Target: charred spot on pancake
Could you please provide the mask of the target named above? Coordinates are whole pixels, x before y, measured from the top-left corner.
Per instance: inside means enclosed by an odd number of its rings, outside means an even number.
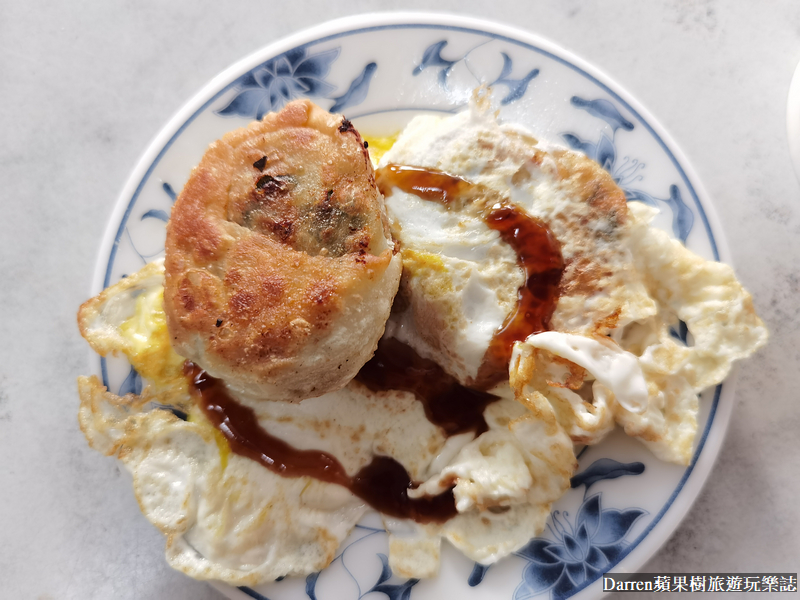
[[[367,359],[384,326],[402,268],[395,256],[384,220],[382,198],[375,188],[371,163],[362,160],[363,140],[350,122],[339,115],[331,115],[307,101],[295,101],[281,111],[228,134],[209,148],[176,202],[167,234],[165,311],[183,354],[238,390],[266,400],[296,401],[341,388]],[[191,268],[207,272],[214,298],[202,296],[193,280],[181,299],[177,278]],[[336,359],[328,361],[317,358],[330,347],[336,347]],[[351,311],[346,303],[371,305],[369,310]],[[201,257],[198,245],[214,250],[210,258]],[[348,357],[352,366],[337,368]],[[367,336],[368,345],[352,342]],[[364,262],[352,260],[351,252]],[[217,318],[225,322],[215,328]]]
[[[217,319],[216,322],[215,326],[218,328],[222,326],[223,322],[223,320],[221,319]]]
[[[264,175],[259,178],[247,204],[241,214],[241,224],[250,229],[269,236],[283,243],[292,243],[295,230],[295,223],[298,218],[298,212],[292,201],[292,194],[295,184],[292,177],[287,175]]]
[[[245,226],[260,233],[269,235],[274,239],[282,243],[291,243],[294,230],[294,220],[293,216],[276,215],[271,211],[265,211],[256,207],[246,211],[243,215]]]
[[[214,292],[210,288],[208,284],[208,277],[200,271],[192,270],[182,277],[178,286],[177,299],[187,313],[196,313],[199,315],[205,312],[211,303],[211,298]]]
[[[191,312],[194,310],[195,306],[194,296],[191,294],[190,288],[182,286],[179,292],[179,297],[182,304],[186,312]]]
[[[357,245],[359,246],[358,250],[355,254],[355,262],[362,264],[366,264],[366,259],[367,249],[369,241],[363,238],[357,241]]]
[[[242,275],[240,270],[232,266],[225,274],[224,282],[226,286],[231,286],[240,283],[242,280]]]
[[[289,219],[279,219],[281,220],[267,221],[269,229],[278,239],[280,241],[284,243],[290,243],[292,239],[292,235],[294,231],[294,223]]]
[[[256,181],[256,190],[264,190],[265,198],[276,195],[280,193],[285,193],[289,190],[288,185],[293,179],[287,175],[282,175],[272,176],[267,174],[262,176]]]
[[[343,118],[341,123],[338,129],[340,133],[345,133],[350,132],[357,133],[353,126],[351,121],[346,118]]]
[[[297,248],[313,256],[320,255],[337,258],[369,245],[370,234],[365,229],[366,223],[364,217],[356,209],[353,202],[348,202],[338,197],[335,190],[329,189],[324,196],[312,205],[303,219],[304,225],[302,234],[298,236]],[[365,237],[367,242],[362,245]]]

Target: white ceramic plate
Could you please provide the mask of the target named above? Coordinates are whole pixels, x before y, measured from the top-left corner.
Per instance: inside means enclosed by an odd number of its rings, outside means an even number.
[[[447,15],[417,14],[384,14],[352,17],[311,29],[269,46],[227,69],[195,96],[161,132],[140,161],[122,193],[108,228],[95,277],[95,290],[105,287],[163,253],[164,227],[176,194],[210,142],[294,98],[308,96],[325,108],[346,114],[365,135],[396,134],[413,116],[424,112],[451,113],[462,109],[476,85],[492,84],[504,120],[522,123],[542,138],[584,151],[608,169],[629,198],[649,202],[662,210],[656,225],[682,239],[692,250],[708,258],[730,260],[713,208],[689,165],[664,130],[632,97],[587,62],[537,36],[497,24]],[[635,572],[667,539],[698,494],[720,448],[733,403],[731,380],[704,394],[695,455],[688,469],[659,462],[639,443],[619,433],[582,453],[572,489],[555,505],[547,530],[522,550],[488,569],[473,563],[448,546],[444,548],[441,574],[433,580],[404,580],[392,575],[386,564],[387,541],[375,514],[356,528],[328,569],[305,578],[289,578],[256,589],[216,586],[231,598],[358,600],[366,596],[396,600],[456,598],[524,599],[529,598],[595,598],[602,595],[599,578],[607,571]],[[97,368],[111,391],[139,391],[142,381],[123,359],[98,362]]]
[[[790,85],[787,103],[787,136],[792,160],[796,175],[800,180],[800,63],[796,68]]]

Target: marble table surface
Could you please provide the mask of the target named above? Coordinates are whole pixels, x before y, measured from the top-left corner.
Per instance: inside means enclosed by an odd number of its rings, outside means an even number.
[[[233,61],[289,33],[335,17],[371,11],[428,9],[431,2],[408,0],[400,6],[392,2],[300,0],[282,3],[246,0],[234,4],[209,1],[55,3],[38,0],[6,0],[0,3],[0,298],[3,316],[0,352],[0,597],[20,599],[217,599],[219,593],[170,569],[164,561],[162,536],[142,518],[120,466],[88,448],[78,428],[75,378],[88,369],[88,349],[76,330],[75,311],[88,294],[99,243],[114,201],[139,155],[172,114],[206,82]],[[716,204],[739,274],[772,332],[771,344],[739,369],[738,400],[720,458],[701,495],[673,536],[643,569],[650,572],[797,572],[800,564],[800,462],[798,450],[800,374],[800,188],[790,161],[785,130],[786,94],[800,55],[800,4],[796,1],[700,0],[516,1],[441,0],[436,9],[497,20],[543,35],[594,63],[638,98],[671,133],[689,159]]]

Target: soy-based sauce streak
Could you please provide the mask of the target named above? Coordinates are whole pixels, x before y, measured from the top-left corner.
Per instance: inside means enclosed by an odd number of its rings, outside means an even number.
[[[517,252],[518,263],[525,273],[526,281],[518,290],[518,300],[514,311],[506,319],[501,327],[494,335],[478,373],[478,380],[487,386],[496,383],[507,375],[514,342],[526,339],[529,335],[549,330],[551,318],[556,306],[560,281],[565,267],[559,243],[544,223],[510,205],[494,207],[484,217],[488,226],[500,233],[501,238]]]
[[[232,452],[256,461],[277,474],[287,477],[309,476],[327,482],[341,485],[382,513],[395,517],[412,519],[418,522],[444,522],[456,514],[455,503],[452,489],[435,496],[416,499],[409,498],[407,492],[413,485],[405,468],[391,457],[377,456],[354,476],[349,477],[340,462],[328,453],[316,450],[301,450],[270,434],[261,427],[253,409],[242,405],[230,396],[221,381],[210,376],[196,365],[187,360],[184,370],[196,395],[201,410],[226,438]]]
[[[487,389],[505,378],[514,342],[524,340],[528,335],[548,330],[558,297],[558,289],[565,266],[558,241],[543,222],[531,216],[489,190],[465,180],[433,169],[396,165],[387,165],[376,172],[376,180],[381,191],[386,196],[390,196],[393,186],[427,200],[450,206],[467,198],[483,202],[482,218],[489,227],[499,232],[501,239],[511,246],[517,254],[517,261],[525,274],[525,284],[519,288],[516,308],[495,333],[485,354],[475,382],[476,387]]]
[[[314,450],[299,450],[265,431],[260,425],[254,411],[236,401],[228,394],[221,381],[212,377],[195,365],[187,362],[185,369],[190,377],[192,387],[200,393],[200,407],[208,418],[220,431],[228,441],[231,451],[256,461],[278,474],[291,477],[311,476],[326,482],[347,486],[350,480],[343,467],[336,458],[325,452]]]
[[[393,338],[381,340],[373,358],[363,367],[355,378],[373,391],[396,390],[411,392],[423,405],[428,420],[441,428],[449,436],[471,431],[479,435],[488,429],[483,413],[487,405],[499,399],[494,395],[464,387],[456,379],[449,375],[435,362],[421,357],[409,346]]]
[[[465,180],[440,171],[418,167],[390,164],[376,171],[376,182],[382,194],[387,197],[391,195],[391,187],[397,187],[407,193],[415,195],[425,200],[432,201],[447,205],[477,188],[475,185]]]
[[[532,333],[547,330],[556,303],[558,288],[564,266],[558,242],[544,224],[502,199],[495,201],[491,192],[460,178],[432,170],[390,164],[375,174],[383,195],[390,196],[392,187],[447,206],[466,199],[484,200],[482,217],[517,253],[518,263],[526,274],[525,284],[520,287],[516,309],[496,332],[484,357],[475,386],[486,389],[505,377],[514,341],[522,340]],[[377,456],[351,478],[337,459],[326,452],[315,450],[300,450],[267,432],[261,427],[253,410],[240,404],[228,394],[223,384],[187,360],[185,370],[203,412],[227,439],[232,452],[256,461],[277,474],[288,477],[308,476],[345,487],[383,514],[422,522],[443,522],[456,515],[453,488],[436,496],[411,499],[407,491],[414,485],[404,467],[391,457]],[[482,412],[497,396],[462,386],[432,361],[424,359],[406,345],[392,339],[381,341],[375,356],[362,369],[356,378],[372,390],[398,390],[411,392],[422,402],[428,419],[449,435],[472,431],[478,435],[488,429]]]

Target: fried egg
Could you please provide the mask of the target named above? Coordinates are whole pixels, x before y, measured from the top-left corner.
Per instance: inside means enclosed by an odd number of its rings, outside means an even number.
[[[751,296],[736,279],[730,266],[700,258],[662,231],[648,226],[656,213],[655,209],[632,201],[630,234],[625,241],[635,259],[635,265],[657,307],[655,315],[614,330],[610,337],[588,337],[554,331],[533,335],[515,346],[510,368],[512,385],[520,402],[533,395],[547,397],[554,407],[560,422],[577,443],[596,443],[618,423],[627,434],[640,440],[661,460],[686,465],[690,463],[697,430],[698,392],[721,382],[728,374],[733,362],[750,355],[767,342],[768,332],[754,310]],[[669,333],[679,320],[684,322],[693,339],[692,345],[686,346]],[[558,375],[566,360],[568,379]]]
[[[79,378],[80,424],[91,446],[106,455],[118,457],[133,476],[133,489],[144,515],[167,536],[167,562],[194,578],[222,580],[235,585],[253,585],[283,576],[305,574],[323,569],[334,557],[337,547],[369,507],[344,487],[308,477],[282,477],[231,450],[228,443],[197,406],[179,366],[183,363],[170,344],[163,310],[162,262],[156,262],[129,276],[85,304],[80,313],[82,333],[99,354],[124,353],[140,373],[155,374],[140,396],[119,397],[107,391],[96,377]],[[243,395],[237,400],[254,410],[262,429],[300,449],[322,450],[336,457],[351,476],[376,456],[389,456],[401,463],[413,480],[422,482],[416,495],[434,495],[453,486],[457,515],[444,523],[419,524],[410,519],[384,518],[390,540],[390,565],[396,573],[410,577],[434,576],[438,571],[440,542],[444,538],[473,559],[489,565],[521,547],[543,528],[552,503],[567,489],[576,465],[572,442],[546,405],[536,419],[509,391],[485,410],[487,430],[479,435],[469,432],[449,437],[428,419],[421,403],[409,391],[372,391],[356,380],[343,389],[298,403],[260,402]],[[159,365],[174,365],[176,370],[162,377]]]
[[[399,577],[432,577],[438,572],[442,539],[471,559],[487,566],[517,550],[543,531],[553,503],[567,491],[576,466],[575,444],[598,444],[617,424],[664,460],[688,465],[696,432],[700,390],[723,380],[734,361],[746,357],[767,341],[767,332],[729,266],[704,260],[649,225],[655,211],[626,199],[607,173],[584,156],[541,143],[520,126],[499,123],[481,95],[469,110],[450,117],[417,117],[397,139],[370,140],[369,147],[381,154],[380,166],[405,165],[442,172],[469,186],[472,193],[459,202],[433,202],[422,192],[393,187],[387,195],[386,209],[393,239],[400,251],[403,273],[383,340],[400,340],[462,384],[475,384],[498,332],[518,307],[527,276],[516,248],[486,218],[487,210],[508,207],[541,224],[555,237],[562,271],[546,326],[516,342],[502,369],[508,376],[493,384],[491,400],[479,406],[483,427],[449,430],[429,414],[430,407],[412,389],[376,388],[360,376],[342,388],[296,402],[266,402],[250,389],[230,385],[232,400],[251,413],[260,431],[301,451],[323,452],[342,467],[342,480],[354,480],[379,456],[396,462],[414,484],[404,492],[411,503],[452,493],[453,513],[447,520],[405,518],[388,512],[382,516],[389,540],[389,565]],[[132,474],[134,492],[144,515],[165,534],[168,564],[197,579],[218,579],[236,585],[254,585],[289,575],[306,575],[328,566],[342,541],[371,506],[351,486],[305,475],[282,476],[241,452],[232,436],[209,417],[170,335],[164,303],[164,263],[157,260],[83,304],[78,316],[82,335],[100,355],[123,353],[147,383],[140,395],[114,396],[94,377],[79,379],[80,425],[91,447],[120,460]],[[670,328],[685,321],[694,343],[687,345],[671,337]]]
[[[488,228],[479,216],[466,210],[456,211],[396,189],[386,203],[395,235],[401,242],[401,254],[403,262],[402,294],[409,304],[409,310],[394,315],[390,324],[392,335],[415,348],[420,354],[434,360],[463,383],[476,379],[485,353],[493,336],[516,305],[518,288],[524,283],[524,274],[511,247],[501,241],[499,233]]]
[[[750,296],[736,280],[730,267],[697,257],[677,241],[649,226],[655,210],[640,203],[627,203],[623,193],[599,166],[581,155],[542,143],[520,126],[499,123],[484,98],[478,95],[469,110],[449,117],[421,116],[413,120],[378,165],[407,164],[448,173],[493,191],[545,222],[559,241],[566,266],[560,283],[558,301],[549,323],[551,331],[531,336],[517,348],[511,362],[511,381],[520,402],[529,401],[533,393],[544,395],[575,443],[596,444],[618,424],[649,447],[660,459],[688,465],[697,428],[698,392],[725,379],[733,361],[746,357],[767,342],[767,331],[754,312]],[[511,248],[474,214],[469,203],[443,205],[394,188],[385,200],[394,236],[399,240],[404,267],[400,293],[405,305],[393,314],[387,331],[433,359],[462,381],[470,382],[482,366],[493,335],[504,326],[522,277]],[[695,341],[690,348],[674,340],[668,331],[680,321],[685,322]],[[490,248],[469,243],[473,239],[492,244]]]
[[[605,171],[584,156],[543,144],[522,127],[500,123],[489,109],[487,98],[477,96],[469,110],[449,117],[422,115],[412,120],[391,149],[382,156],[380,167],[396,164],[435,169],[476,184],[544,222],[558,240],[565,264],[556,307],[549,324],[555,330],[575,333],[604,335],[617,328],[653,315],[657,311],[625,241],[630,234],[630,220],[624,194]],[[518,291],[524,280],[515,252],[474,213],[471,204],[445,207],[393,188],[385,201],[394,237],[399,241],[404,265],[401,292],[410,308],[404,312],[395,311],[393,333],[424,355],[436,360],[450,373],[464,382],[476,376],[492,336],[502,325],[516,303]]]

